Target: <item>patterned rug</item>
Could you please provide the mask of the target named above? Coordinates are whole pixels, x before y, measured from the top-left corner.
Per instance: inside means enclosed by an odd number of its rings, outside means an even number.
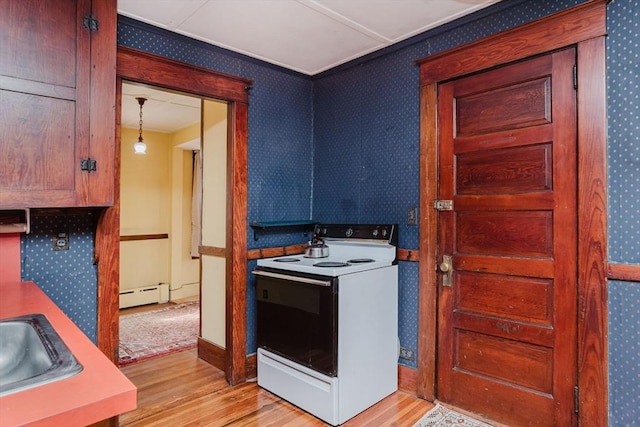
[[[438,403],[436,406],[426,413],[413,427],[451,426],[470,427],[492,427],[491,425],[477,420],[470,417],[454,411],[443,406]]]
[[[199,302],[190,302],[151,311],[124,315],[120,316],[119,366],[123,366],[169,353],[196,347],[199,330]]]

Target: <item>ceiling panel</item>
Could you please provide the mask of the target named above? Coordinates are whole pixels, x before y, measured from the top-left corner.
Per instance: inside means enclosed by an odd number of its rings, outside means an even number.
[[[477,10],[497,1],[485,0],[410,0],[380,1],[354,0],[350,1],[338,0],[309,0],[310,3],[316,3],[373,32],[377,33],[391,43],[400,41]]]
[[[136,97],[142,97],[147,98],[143,106],[143,138],[145,130],[165,133],[171,133],[200,122],[200,108],[201,100],[196,97],[166,91],[148,86],[144,86],[127,83],[122,84],[121,123],[122,127],[135,129],[139,129],[140,107]]]
[[[180,31],[209,40],[215,40],[217,45],[304,73],[311,74],[341,62],[347,57],[351,58],[381,47],[381,42],[372,38],[321,13],[298,2],[289,0],[244,0],[235,2],[221,1],[212,1],[203,6],[199,13],[190,17],[180,27]],[[210,17],[223,17],[214,20]]]
[[[199,40],[309,75],[313,75],[380,49],[492,4],[501,0],[118,0],[118,10],[121,14],[192,37]]]

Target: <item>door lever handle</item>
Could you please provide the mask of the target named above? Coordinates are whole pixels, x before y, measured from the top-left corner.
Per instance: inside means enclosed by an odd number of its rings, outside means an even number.
[[[443,274],[442,283],[443,286],[450,287],[452,286],[453,262],[453,257],[449,255],[443,255],[442,261],[439,265],[440,272],[444,273]]]

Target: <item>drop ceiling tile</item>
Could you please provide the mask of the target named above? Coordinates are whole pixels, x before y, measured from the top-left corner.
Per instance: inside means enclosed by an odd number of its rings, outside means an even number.
[[[118,0],[118,12],[126,16],[164,28],[172,29],[181,23],[190,16],[198,11],[208,0],[183,0],[179,1],[173,0]]]
[[[200,121],[200,98],[157,89],[150,87],[124,83],[122,87],[121,117],[122,127],[137,129],[139,125],[139,104],[135,97],[143,97],[147,99],[143,106],[143,130],[171,133],[184,128]]]
[[[334,12],[350,21],[386,38],[393,43],[420,33],[494,3],[500,0],[405,0],[399,1],[377,0],[299,0],[308,3],[315,4]]]
[[[382,47],[381,42],[294,0],[245,0],[232,2],[210,1],[175,30],[199,39],[210,40],[213,44],[308,74],[313,74]]]

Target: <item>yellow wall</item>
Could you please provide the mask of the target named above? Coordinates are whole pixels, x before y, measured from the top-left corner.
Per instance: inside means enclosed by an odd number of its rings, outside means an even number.
[[[225,249],[226,241],[226,203],[227,115],[227,106],[223,103],[205,100],[203,106],[203,123],[202,162],[203,168],[202,245]],[[225,258],[202,255],[202,284],[201,289],[202,319],[202,338],[224,348],[225,342]]]
[[[191,237],[191,205],[193,162],[192,151],[184,150],[175,147],[185,142],[200,138],[200,124],[196,124],[187,128],[178,131],[172,135],[172,205],[171,210],[172,214],[171,223],[171,269],[170,286],[172,299],[182,298],[199,293],[200,262],[198,258],[192,258],[190,253]]]
[[[121,217],[120,221],[121,235],[136,235],[170,233],[171,203],[171,175],[167,173],[171,166],[171,135],[145,131],[143,135],[148,147],[147,155],[136,155],[133,151],[133,143],[138,139],[138,131],[130,129],[122,129],[121,138],[122,143],[121,172]],[[169,282],[170,258],[169,239],[158,239],[124,242],[120,244],[120,289],[127,289]]]
[[[138,130],[122,128],[121,201],[121,235],[158,234],[168,233],[169,239],[130,241],[121,242],[120,289],[123,290],[161,283],[169,283],[171,291],[171,300],[199,294],[199,260],[191,258],[190,252],[192,152],[174,147],[199,136],[201,126],[197,124],[172,134],[145,131],[143,135],[148,147],[147,155],[134,155],[133,144],[138,138]]]

